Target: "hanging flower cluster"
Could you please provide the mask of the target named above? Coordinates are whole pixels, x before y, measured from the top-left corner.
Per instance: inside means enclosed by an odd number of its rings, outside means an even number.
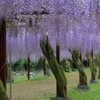
[[[12,43],[18,43],[15,47],[19,46],[18,47],[14,52],[19,49],[19,54],[20,56],[25,55],[25,56],[29,53],[35,55],[33,54],[37,54],[36,58],[41,56],[40,55],[42,56],[41,51],[39,46],[39,42],[40,38],[45,40],[46,36],[46,32],[48,32],[48,38],[55,52],[56,50],[56,44],[60,46],[62,52],[65,52],[65,50],[73,49],[77,49],[81,51],[85,54],[88,50],[88,52],[92,50],[95,52],[93,53],[99,53],[99,49],[100,39],[99,40],[100,34],[99,36],[100,30],[100,17],[99,19],[100,13],[100,0],[48,0],[4,0],[0,1],[0,19],[4,19],[8,22],[7,26],[8,28],[7,32],[9,33],[7,38],[12,38],[8,40],[15,41],[15,40],[17,41]],[[9,42],[7,43],[11,43],[13,42]],[[66,56],[62,54],[64,53],[61,54],[64,56]]]

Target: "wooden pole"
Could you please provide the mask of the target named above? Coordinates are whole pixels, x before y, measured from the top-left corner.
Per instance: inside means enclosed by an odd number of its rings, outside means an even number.
[[[0,33],[0,77],[3,83],[5,89],[6,91],[6,65],[7,67],[6,62],[6,21],[2,20],[2,23]]]
[[[56,58],[58,62],[59,65],[60,63],[60,48],[57,44],[56,47]],[[59,97],[60,97],[60,92],[57,82],[56,83],[56,96]]]
[[[42,64],[44,73],[44,77],[47,73],[46,72],[45,60],[45,59],[46,58],[42,59]]]
[[[83,84],[82,83],[82,80],[79,74],[79,85]],[[79,60],[80,58],[80,63],[82,63],[82,53],[80,53]],[[82,67],[81,65],[80,67]]]
[[[80,53],[80,61],[82,64],[82,53]]]
[[[92,71],[91,73],[91,79],[92,83],[94,79],[95,81],[95,77]],[[91,54],[92,60],[93,58],[93,51],[92,49]]]
[[[91,52],[92,60],[93,58],[93,49]]]
[[[10,52],[10,100],[12,100],[12,69],[11,56],[11,50]]]
[[[30,79],[30,55],[28,55],[28,74],[27,75],[29,81]]]

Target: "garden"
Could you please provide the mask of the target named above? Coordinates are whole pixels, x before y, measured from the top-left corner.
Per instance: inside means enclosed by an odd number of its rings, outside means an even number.
[[[27,77],[23,75],[16,75],[14,76],[15,80],[12,85],[12,99],[15,100],[23,100],[21,99],[26,100],[50,100],[50,97],[55,97],[56,86],[56,82],[54,77],[52,73],[51,72],[51,76],[43,76],[43,71],[40,71],[39,73],[32,76],[31,75],[31,79],[28,81]],[[90,74],[90,69],[88,68],[86,69],[85,70],[85,71],[88,77],[88,83],[90,87],[90,89],[89,90],[85,89],[79,89],[77,88],[78,82],[78,76],[79,78],[78,72],[77,70],[72,72],[72,70],[69,74],[69,72],[65,72],[66,77],[68,82],[68,96],[71,97],[71,100],[99,100],[99,95],[100,93],[99,88],[100,82],[99,84],[100,80],[98,79],[97,78],[98,83],[92,84],[94,83],[90,83],[91,73]],[[7,93],[9,96],[9,83],[7,83]]]
[[[47,99],[54,100],[72,100],[76,99],[83,100],[89,99],[98,100],[99,98],[98,94],[99,94],[100,65],[100,0],[42,0],[1,0],[0,3],[0,100],[10,100],[15,99],[15,100],[19,99],[25,100],[25,99],[29,100],[34,99],[34,100],[43,98],[43,100]]]

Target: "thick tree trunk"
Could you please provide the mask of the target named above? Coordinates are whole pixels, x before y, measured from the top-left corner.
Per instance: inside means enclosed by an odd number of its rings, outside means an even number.
[[[98,64],[99,69],[99,73],[98,77],[100,80],[100,59],[99,55],[100,54],[96,55],[96,60]]]
[[[92,70],[91,72],[91,82],[93,82],[94,81],[96,77],[94,73],[93,72]],[[91,56],[93,60],[93,51],[92,49]],[[93,61],[93,63],[94,63],[94,62]]]
[[[87,54],[87,57],[89,62],[89,66],[91,70],[91,82],[94,83],[96,82],[94,82],[96,79],[97,69],[96,68],[91,55],[89,54]]]
[[[100,69],[99,67],[99,72],[98,79],[100,79]]]
[[[78,50],[73,50],[72,53],[72,60],[73,62],[76,66],[79,72],[79,85],[87,85],[87,77],[83,69],[83,65],[82,64],[79,60],[80,55]],[[80,58],[80,60],[81,60],[81,59]]]
[[[49,42],[47,38],[45,42],[41,40],[40,42],[40,46],[42,51],[46,58],[51,69],[51,70],[53,73],[56,79],[59,89],[60,93],[60,97],[67,97],[67,88],[66,84],[67,86],[67,81],[63,71],[62,70],[59,64],[58,63],[58,62],[53,52],[53,48],[52,50],[50,43],[49,45]]]

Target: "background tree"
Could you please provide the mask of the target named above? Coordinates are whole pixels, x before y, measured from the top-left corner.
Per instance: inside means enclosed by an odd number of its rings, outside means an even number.
[[[97,83],[96,78],[97,73],[97,69],[96,69],[92,56],[91,58],[91,54],[87,54],[87,57],[89,62],[89,66],[91,70],[91,78],[90,82],[95,83]]]
[[[98,77],[100,80],[100,58],[99,54],[97,55],[96,56],[96,60],[98,64],[99,69],[99,73]]]
[[[87,89],[89,88],[88,85],[87,81],[87,77],[84,71],[83,66],[79,58],[80,56],[80,52],[78,50],[74,50],[70,53],[72,53],[72,60],[75,65],[76,65],[79,72],[79,85],[82,85],[87,86],[83,88]],[[81,88],[80,86],[78,87]]]

